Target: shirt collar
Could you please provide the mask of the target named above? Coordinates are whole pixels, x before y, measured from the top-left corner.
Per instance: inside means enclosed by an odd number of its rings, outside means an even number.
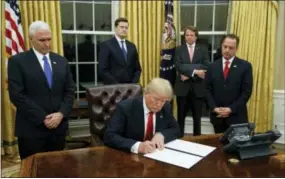
[[[145,97],[143,97],[143,103],[144,115],[150,114],[148,113],[151,112],[148,108],[146,104]]]
[[[192,47],[195,48],[196,43],[195,42],[191,45],[190,45],[187,43],[186,43],[188,48]]]
[[[233,57],[229,59],[230,64],[231,64],[235,57],[234,55]],[[223,60],[223,64],[225,64],[226,60],[223,56],[222,58]]]
[[[36,50],[34,47],[33,50],[35,54],[39,60],[43,60],[43,56],[46,56],[49,60],[50,58],[49,57],[49,53],[48,53],[44,55]]]
[[[116,35],[115,36],[115,37],[119,43],[120,45],[122,40],[123,41],[125,42],[125,39],[122,39]]]

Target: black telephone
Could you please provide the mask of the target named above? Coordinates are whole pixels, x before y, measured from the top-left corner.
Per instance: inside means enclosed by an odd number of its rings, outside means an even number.
[[[222,137],[221,136],[220,142],[224,144],[225,144],[229,143],[232,139],[234,136],[236,139],[240,139],[240,141],[248,141],[250,136],[252,135],[255,127],[254,123],[244,123],[240,124],[236,124],[232,125],[227,129]]]
[[[223,148],[224,152],[231,153],[238,153],[240,158],[242,159],[255,158],[253,157],[272,155],[277,153],[270,147],[274,142],[276,140],[281,136],[281,133],[277,130],[267,131],[269,132],[259,134],[255,134],[253,133],[255,126],[253,123],[246,123],[242,124],[239,124],[231,125],[221,138],[220,141],[224,146]]]

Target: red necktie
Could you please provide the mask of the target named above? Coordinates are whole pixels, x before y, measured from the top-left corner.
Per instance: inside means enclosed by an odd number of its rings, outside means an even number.
[[[153,112],[149,112],[148,120],[147,123],[147,127],[145,137],[144,141],[145,140],[151,140],[153,136]]]
[[[225,65],[224,72],[223,70],[224,78],[225,79],[226,79],[228,75],[229,71],[230,67],[229,69],[229,64],[230,64],[229,60],[226,60]]]

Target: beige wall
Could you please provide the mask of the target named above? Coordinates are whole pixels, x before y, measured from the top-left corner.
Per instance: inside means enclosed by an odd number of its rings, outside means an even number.
[[[274,89],[277,90],[285,90],[284,85],[285,77],[284,79],[285,53],[285,32],[285,1],[279,1],[279,14],[278,21],[277,34],[276,39],[277,37],[276,44],[276,52],[275,71],[275,80],[274,85],[275,83]]]

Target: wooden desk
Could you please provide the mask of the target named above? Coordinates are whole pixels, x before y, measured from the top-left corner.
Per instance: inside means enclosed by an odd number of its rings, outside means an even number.
[[[185,169],[157,161],[149,159],[139,155],[127,153],[104,147],[98,147],[81,149],[66,151],[45,153],[37,154],[28,158],[23,161],[21,171],[21,177],[285,177],[285,167],[276,161],[274,156],[268,157],[264,157],[242,161],[238,164],[232,164],[228,162],[229,156],[223,153],[218,141],[219,135],[209,135],[211,136],[189,137],[184,137],[185,140],[192,141],[219,147],[208,156],[189,169]]]

